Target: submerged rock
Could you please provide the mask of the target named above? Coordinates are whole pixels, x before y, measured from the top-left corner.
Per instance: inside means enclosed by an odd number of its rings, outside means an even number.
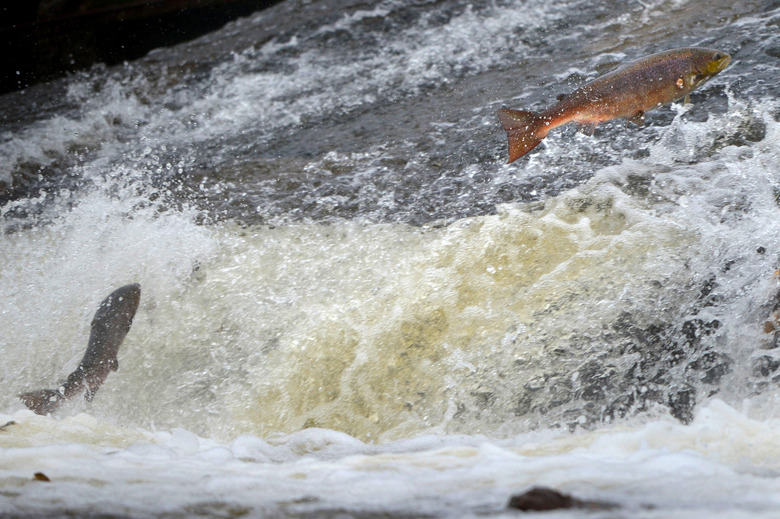
[[[509,499],[508,507],[524,511],[545,511],[574,508],[580,508],[592,510],[603,510],[617,508],[616,504],[608,502],[581,500],[547,487],[534,487],[529,490],[521,494],[514,495]]]
[[[33,477],[34,480],[38,481],[49,482],[51,481],[49,477],[47,477],[44,473],[40,472],[36,472]]]

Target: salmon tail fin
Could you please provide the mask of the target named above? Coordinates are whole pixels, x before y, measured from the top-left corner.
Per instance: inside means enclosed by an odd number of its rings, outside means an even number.
[[[51,413],[57,409],[64,399],[64,396],[57,390],[44,389],[42,390],[24,393],[18,396],[26,406],[37,414],[44,415]]]
[[[497,113],[499,119],[503,127],[507,134],[509,143],[509,158],[508,163],[512,162],[526,154],[538,145],[544,137],[537,137],[538,133],[543,123],[543,119],[533,112],[507,109],[501,109]]]

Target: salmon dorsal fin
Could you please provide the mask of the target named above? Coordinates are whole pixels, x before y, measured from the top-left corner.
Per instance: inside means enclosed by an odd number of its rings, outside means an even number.
[[[599,64],[595,66],[595,70],[599,76],[615,70],[621,66],[625,64],[625,62],[615,60],[609,61]]]

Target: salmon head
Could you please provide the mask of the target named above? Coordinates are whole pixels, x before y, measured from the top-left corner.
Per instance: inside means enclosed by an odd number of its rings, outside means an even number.
[[[694,48],[691,58],[692,63],[691,72],[683,78],[687,86],[692,90],[696,88],[726,68],[731,61],[731,57],[724,52],[718,50],[703,48]]]

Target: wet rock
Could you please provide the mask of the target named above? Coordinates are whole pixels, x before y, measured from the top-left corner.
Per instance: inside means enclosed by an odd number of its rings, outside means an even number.
[[[761,342],[759,346],[761,349],[768,350],[777,349],[780,345],[780,333],[772,333],[767,340]]]
[[[50,478],[41,472],[36,472],[33,477],[34,480],[38,481],[47,482],[51,482]]]
[[[703,338],[713,334],[720,328],[721,324],[718,320],[705,321],[701,319],[696,318],[688,320],[683,323],[681,333],[687,352],[698,348]],[[714,303],[707,302],[704,306],[710,306]]]
[[[521,494],[514,495],[509,499],[508,508],[517,509],[523,511],[546,511],[562,509],[580,508],[591,510],[603,510],[617,508],[616,504],[607,502],[597,501],[581,500],[547,487],[534,487],[529,490]]]
[[[634,394],[630,393],[631,394],[625,394],[620,396],[614,400],[605,408],[604,417],[607,421],[611,421],[617,419],[626,417],[634,406],[636,400]]]
[[[769,48],[765,51],[767,55],[771,57],[780,59],[780,46],[774,46]]]
[[[575,499],[552,489],[541,487],[535,487],[522,494],[512,496],[507,507],[518,509],[524,511],[542,511],[571,508],[574,507]]]
[[[729,357],[720,353],[711,351],[705,353],[687,366],[687,370],[691,370],[701,372],[701,381],[707,384],[713,385],[718,383],[723,376],[731,371],[731,364],[733,363]]]
[[[750,115],[743,118],[734,128],[715,138],[714,147],[719,148],[727,146],[747,146],[751,143],[762,141],[766,135],[766,125],[761,118]]]
[[[753,375],[757,377],[766,377],[774,373],[780,366],[780,361],[770,356],[764,355],[754,360],[753,367]]]
[[[670,408],[670,414],[684,424],[690,424],[693,419],[693,410],[695,406],[696,398],[696,391],[691,387],[686,387],[672,392],[669,396],[668,404]]]
[[[530,412],[533,404],[534,398],[531,391],[526,390],[516,399],[516,404],[513,409],[514,416],[522,416]]]

